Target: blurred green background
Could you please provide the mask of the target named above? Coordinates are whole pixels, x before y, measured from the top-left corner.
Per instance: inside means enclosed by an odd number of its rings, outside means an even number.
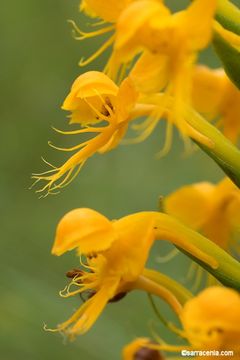
[[[83,70],[77,66],[80,57],[92,53],[99,40],[79,43],[72,38],[70,27],[66,20],[73,19],[85,28],[83,17],[78,12],[78,0],[57,0],[45,1],[23,0],[19,1],[5,1],[1,3],[1,80],[2,88],[1,101],[1,209],[1,294],[0,299],[1,319],[0,323],[1,359],[6,360],[24,359],[39,360],[58,359],[119,360],[122,346],[138,336],[150,336],[149,319],[156,319],[145,294],[131,293],[119,303],[109,305],[95,326],[88,334],[78,338],[74,343],[68,343],[58,334],[51,334],[43,330],[43,324],[53,327],[67,318],[81,303],[79,298],[63,299],[58,296],[58,291],[66,285],[65,272],[79,264],[73,252],[58,259],[50,254],[56,225],[61,216],[71,209],[78,207],[92,207],[113,219],[132,212],[144,210],[157,210],[158,196],[167,194],[182,185],[203,180],[216,181],[222,177],[222,173],[211,160],[198,150],[189,156],[184,153],[183,145],[176,134],[172,150],[165,158],[157,160],[155,155],[161,148],[164,136],[163,128],[159,127],[151,137],[140,145],[122,146],[103,156],[97,155],[89,160],[78,178],[57,196],[50,196],[40,201],[34,191],[27,190],[31,183],[30,173],[46,169],[40,158],[42,155],[52,163],[62,163],[65,154],[50,149],[46,143],[51,139],[56,145],[69,146],[69,139],[53,132],[51,125],[66,130],[66,114],[60,110],[60,106],[69,89],[72,82]],[[182,281],[190,262],[180,255],[172,263],[158,264],[157,256],[166,253],[170,247],[157,244],[152,251],[150,265]],[[106,57],[104,56],[90,65],[87,69],[102,69]],[[168,342],[172,339],[170,334],[157,324],[158,331]],[[203,58],[213,65],[217,64],[210,51],[204,54]],[[171,314],[166,306],[160,304],[161,311],[167,316]],[[168,1],[173,7],[180,2]]]

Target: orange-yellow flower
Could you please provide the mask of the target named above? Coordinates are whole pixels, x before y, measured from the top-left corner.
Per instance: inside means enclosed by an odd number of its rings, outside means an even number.
[[[55,241],[52,250],[53,255],[60,255],[75,248],[80,258],[83,254],[86,258],[86,263],[82,265],[82,269],[76,272],[70,284],[61,295],[66,297],[88,292],[90,297],[69,320],[59,325],[55,331],[64,331],[70,338],[87,331],[94,323],[101,313],[108,302],[120,297],[127,292],[134,289],[140,289],[156,295],[165,300],[177,314],[181,313],[182,305],[190,295],[176,283],[153,270],[144,269],[152,245],[155,240],[168,240],[207,265],[213,272],[217,269],[219,275],[224,270],[227,277],[225,266],[229,263],[229,268],[234,265],[224,252],[199,234],[189,229],[167,214],[156,212],[142,212],[126,216],[117,220],[111,221],[96,211],[84,208],[80,208],[67,213],[61,220],[57,228]],[[237,282],[236,277],[233,273],[233,281]],[[73,285],[75,290],[69,291]]]
[[[240,294],[231,288],[217,287],[211,287],[203,291],[197,296],[186,303],[181,314],[181,319],[186,337],[193,348],[201,350],[230,350],[234,351],[235,357],[240,356],[240,346],[239,342],[240,334]]]
[[[172,14],[168,8],[160,2],[155,0],[139,0],[129,5],[121,15],[118,22],[116,39],[114,49],[120,61],[128,62],[138,53],[143,53],[131,73],[142,92],[158,92],[166,88],[168,93],[178,97],[178,102],[188,100],[191,83],[190,82],[192,66],[196,59],[198,51],[206,47],[211,40],[213,19],[216,8],[216,0],[197,0],[185,10]]]
[[[193,78],[193,87],[192,91],[193,105],[196,109],[210,120],[216,120],[219,128],[223,130],[224,135],[229,138],[232,142],[236,143],[239,138],[240,132],[240,91],[228,78],[223,69],[211,69],[205,66],[197,66],[194,71]]]
[[[82,264],[83,269],[78,271],[62,296],[66,297],[85,292],[89,293],[90,297],[69,320],[59,325],[57,331],[63,331],[71,338],[78,334],[86,332],[93,324],[99,316],[108,302],[122,294],[134,289],[141,289],[159,296],[168,302],[175,312],[179,313],[181,310],[181,306],[173,291],[168,290],[168,286],[160,285],[157,281],[158,277],[153,271],[143,270],[155,237],[154,225],[155,221],[154,213],[140,213],[131,215],[112,222],[104,216],[93,210],[89,209],[75,209],[64,216],[61,220],[57,228],[56,236],[52,252],[55,255],[61,255],[67,251],[76,249],[79,255],[85,255],[87,260],[87,264]],[[176,288],[176,294],[181,297],[177,285],[173,284],[172,288]],[[76,286],[76,290],[70,292],[70,286]]]
[[[119,87],[102,72],[91,71],[79,76],[73,84],[70,93],[65,100],[62,107],[64,110],[71,111],[70,119],[70,123],[79,124],[82,128],[78,130],[68,131],[63,131],[57,130],[59,133],[69,135],[88,134],[95,133],[95,136],[70,148],[59,148],[54,146],[50,143],[51,147],[67,152],[77,151],[62,166],[56,167],[42,174],[34,174],[33,177],[37,182],[41,180],[48,182],[39,192],[44,191],[48,194],[65,186],[72,181],[78,173],[85,162],[89,158],[97,152],[103,153],[112,149],[117,146],[127,130],[128,124],[135,116],[142,116],[141,107],[139,109],[136,103],[138,94],[134,88],[130,79],[126,78]]]
[[[130,76],[140,93],[147,94],[146,101],[156,103],[158,107],[151,120],[146,122],[142,128],[145,130],[136,141],[140,141],[151,133],[161,118],[168,118],[166,152],[171,144],[172,125],[175,124],[184,138],[190,136],[200,142],[210,146],[210,142],[203,138],[199,132],[192,128],[186,118],[191,104],[192,71],[199,51],[208,46],[212,36],[214,16],[216,8],[216,0],[196,0],[185,10],[172,14],[168,8],[159,1],[151,0],[139,0],[129,5],[122,13],[117,23],[117,30],[111,64],[109,66],[109,74],[113,77],[121,63],[128,63],[138,54],[142,55],[130,71]],[[161,96],[155,94],[161,92]]]
[[[215,355],[217,351],[232,351],[233,353],[223,357],[227,359],[239,359],[240,353],[240,346],[239,342],[240,334],[240,294],[231,288],[217,287],[211,287],[203,291],[197,296],[187,301],[183,308],[180,318],[182,324],[183,330],[178,330],[177,333],[188,341],[189,345],[181,345],[177,346],[161,343],[157,345],[151,343],[149,339],[143,338],[135,341],[123,349],[123,360],[134,360],[137,350],[142,346],[157,350],[161,350],[173,352],[179,352],[182,350],[192,351],[215,351]],[[210,359],[207,354],[201,356],[197,356],[196,359]],[[219,359],[219,355],[214,356],[213,352],[211,358],[215,359]]]
[[[177,218],[187,225],[196,230],[201,232],[208,238],[220,246],[228,252],[235,251],[239,254],[239,246],[235,235],[239,234],[240,226],[240,190],[227,178],[226,178],[216,185],[208,182],[203,182],[185,186],[179,189],[166,197],[164,201],[164,208],[167,213]]]
[[[52,169],[40,174],[33,174],[33,178],[37,182],[41,180],[47,183],[37,192],[45,192],[46,195],[58,192],[62,188],[69,184],[77,175],[86,161],[88,159],[96,153],[103,153],[116,147],[124,136],[128,128],[128,123],[139,117],[148,116],[144,123],[136,126],[141,128],[141,135],[136,139],[128,141],[131,142],[144,140],[150,133],[159,120],[159,99],[162,95],[157,93],[155,97],[147,98],[138,93],[130,76],[123,80],[119,87],[105,74],[97,71],[89,71],[79,76],[73,84],[70,92],[63,104],[62,108],[71,112],[69,124],[79,125],[81,128],[77,130],[67,131],[63,131],[55,129],[59,133],[68,135],[91,134],[97,134],[87,140],[69,148],[60,148],[49,143],[49,145],[56,149],[67,152],[76,152],[62,166],[56,167],[48,163]],[[185,128],[185,134],[208,146],[212,147],[212,141],[207,137],[197,130],[195,124],[201,122],[201,118],[197,117],[195,121],[196,114],[189,108],[185,113],[182,122]],[[170,96],[164,110],[165,115],[171,114],[172,100]],[[189,123],[196,121],[193,125]]]

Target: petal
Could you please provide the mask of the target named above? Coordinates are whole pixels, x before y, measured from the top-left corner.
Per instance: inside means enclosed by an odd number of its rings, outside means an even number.
[[[201,292],[199,295],[188,301],[184,307],[182,314],[182,320],[185,330],[189,331],[193,330],[206,331],[211,330],[214,326],[221,328],[225,332],[235,328],[239,331],[240,315],[240,297],[239,293],[232,289],[218,286],[210,287]]]
[[[134,83],[136,87],[140,92],[147,93],[159,92],[165,87],[169,78],[169,63],[167,55],[159,55],[153,54],[147,51],[146,50],[136,63],[131,71],[130,76]]]
[[[69,123],[72,124],[77,123],[75,124],[80,124],[83,126],[89,125],[90,124],[94,124],[100,121],[101,121],[101,119],[99,120],[94,112],[86,103],[82,102],[80,103],[79,101],[78,105],[78,109],[76,110],[72,110],[71,116],[70,114],[69,116],[70,120]]]
[[[160,2],[153,0],[141,0],[133,2],[130,6],[129,5],[126,9],[121,15],[117,24],[117,28],[115,45],[115,49],[119,54],[120,58],[124,61],[128,61],[129,60],[140,51],[141,51],[142,45],[150,45],[154,38],[151,30],[149,27],[150,23],[154,18],[158,17],[158,21],[162,17],[169,16],[170,13],[168,9]]]
[[[95,211],[87,208],[81,208],[70,211],[60,221],[57,227],[55,241],[52,250],[52,254],[56,255],[60,255],[75,248],[78,248],[79,252],[83,254],[96,253],[103,251],[109,248],[116,239],[116,235],[111,222],[106,217]]]
[[[99,98],[99,95],[109,95],[116,96],[118,91],[118,87],[108,76],[101,72],[93,71],[89,71],[79,76],[74,82],[71,89],[70,93],[65,100],[62,106],[62,109],[67,110],[73,110],[78,109],[79,105],[83,99],[91,98]],[[97,100],[100,101],[100,99]]]
[[[120,85],[116,103],[117,103],[117,110],[118,120],[117,118],[118,123],[120,123],[126,121],[129,117],[129,115],[136,103],[139,95],[131,79],[132,78],[127,77]]]
[[[113,149],[118,146],[124,136],[125,135],[128,128],[128,124],[120,124],[118,128],[114,133],[110,140],[102,147],[97,151],[102,154]]]
[[[125,281],[135,281],[142,272],[154,240],[154,234],[153,230],[154,226],[155,218],[151,213],[142,212],[127,216],[113,222],[113,227],[118,235],[118,239],[112,246],[107,255],[109,259],[112,259],[112,266],[115,272],[122,272],[122,279]],[[121,254],[122,261],[116,262],[116,254]]]
[[[238,141],[240,133],[240,121],[239,123],[240,115],[240,108],[235,111],[234,111],[233,107],[231,110],[230,107],[227,111],[227,112],[223,118],[222,119],[222,126],[224,135],[233,143],[236,144]]]
[[[167,213],[177,218],[187,225],[194,229],[199,229],[203,223],[207,220],[211,212],[212,208],[212,202],[211,198],[214,190],[214,185],[207,182],[204,182],[193,185],[185,186],[174,192],[168,196],[164,200],[164,208]]]
[[[233,232],[237,232],[240,236],[240,192],[237,197],[232,200],[228,207],[226,212],[226,216],[229,222]]]
[[[196,50],[201,49],[207,46],[211,39],[213,31],[213,23],[217,5],[217,0],[195,0],[186,10],[182,12],[183,16],[183,20],[181,26],[185,28],[186,32],[190,35],[188,40],[191,48]]]
[[[225,207],[227,202],[228,202],[230,198],[231,201],[231,198],[239,193],[239,189],[238,188],[228,177],[225,178],[217,184],[213,193],[213,196],[215,204],[216,207],[220,207],[220,211],[225,210],[221,208],[224,207]]]
[[[199,112],[202,113],[211,119],[215,118],[220,113],[221,109],[221,104],[223,100],[225,94],[226,76],[222,69],[217,69],[213,70],[207,67],[203,66],[196,66],[193,73],[192,98],[194,108]]]
[[[119,278],[110,278],[106,277],[101,287],[94,296],[87,301],[83,311],[80,315],[79,318],[72,327],[68,328],[66,332],[70,337],[74,337],[78,335],[86,333],[93,325],[96,321],[104,309],[110,299],[116,295],[116,291],[119,284]]]
[[[226,214],[225,212],[226,208],[224,204],[224,202],[219,201],[219,204],[216,205],[216,207],[213,207],[212,216],[207,219],[206,218],[206,222],[202,227],[202,231],[205,236],[213,242],[222,248],[227,252],[229,252],[230,248],[230,231],[229,222],[227,218],[226,219]]]
[[[63,323],[58,325],[57,331],[61,331],[67,334],[69,338],[73,340],[77,335],[82,334],[86,332],[91,328],[98,318],[104,309],[110,299],[115,296],[117,287],[119,283],[119,279],[111,277],[106,277],[101,285],[100,289],[92,297],[82,304],[80,308],[66,321]]]

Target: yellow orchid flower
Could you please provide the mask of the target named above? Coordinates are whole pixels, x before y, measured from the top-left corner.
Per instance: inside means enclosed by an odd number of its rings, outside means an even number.
[[[40,181],[45,181],[46,183],[38,192],[42,192],[46,194],[44,196],[57,193],[60,189],[68,185],[77,175],[86,161],[88,159],[96,153],[103,153],[116,147],[120,142],[124,136],[128,128],[129,122],[143,116],[148,116],[144,123],[136,126],[141,128],[140,141],[144,140],[150,133],[156,125],[159,120],[159,99],[163,96],[160,94],[156,94],[155,98],[144,96],[138,93],[130,76],[123,80],[119,87],[104,73],[95,71],[89,71],[79,76],[74,82],[71,89],[62,106],[63,109],[71,112],[69,124],[80,125],[80,129],[69,131],[62,131],[54,128],[58,133],[67,135],[96,134],[88,140],[81,142],[75,146],[68,148],[62,148],[54,146],[50,141],[50,146],[58,150],[68,152],[72,152],[76,151],[62,166],[56,167],[45,161],[52,169],[39,174],[33,174],[32,178],[36,180],[34,184]],[[201,117],[196,115],[191,109],[187,109],[184,118],[185,133],[192,138],[197,140],[210,148],[214,143],[198,129],[199,123],[201,127]],[[165,115],[171,114],[171,104],[172,100],[170,96],[164,110]],[[130,140],[125,143],[137,142],[136,139]]]
[[[217,126],[222,129],[225,136],[229,138],[232,142],[236,143],[239,138],[240,132],[240,124],[239,120],[240,116],[240,91],[228,78],[223,69],[211,69],[205,66],[197,66],[194,71],[193,78],[193,84],[192,93],[193,105],[197,111],[201,113],[210,120],[217,120]]]
[[[197,53],[208,45],[212,36],[212,29],[213,19],[216,8],[216,0],[196,0],[185,10],[172,14],[168,8],[159,1],[151,0],[139,0],[129,5],[121,15],[117,24],[117,30],[114,48],[119,61],[128,62],[138,53],[143,53],[131,73],[139,87],[140,91],[157,92],[164,89],[172,95],[185,100],[189,95],[191,84],[189,81],[191,79],[192,65],[196,61]],[[145,81],[148,75],[148,85]],[[144,73],[147,68],[147,75]],[[150,66],[150,72],[148,66]]]
[[[165,287],[160,285],[155,280],[155,274],[150,271],[149,275],[143,271],[154,239],[154,218],[145,213],[133,215],[112,222],[104,216],[93,210],[89,209],[75,209],[64,216],[61,220],[57,228],[55,241],[52,250],[53,255],[61,255],[67,251],[72,250],[76,248],[79,255],[86,255],[87,263],[82,265],[83,270],[75,270],[73,274],[69,274],[73,279],[62,296],[67,297],[87,292],[89,293],[90,297],[70,319],[59,325],[57,331],[63,331],[71,338],[78,334],[88,331],[101,313],[108,302],[117,299],[127,292],[133,289],[141,289],[159,296],[166,300],[176,313],[180,313],[181,306],[174,294]],[[74,285],[78,289],[70,292],[70,287]],[[163,278],[163,283],[167,284],[166,279]]]
[[[187,301],[183,308],[180,318],[184,330],[175,331],[189,342],[189,345],[183,345],[177,346],[165,344],[162,340],[158,346],[146,338],[141,338],[126,346],[123,351],[123,360],[134,360],[139,349],[143,347],[155,350],[161,350],[173,352],[180,352],[184,350],[186,356],[194,355],[193,352],[196,351],[195,355],[197,359],[208,359],[210,355],[202,352],[212,351],[211,358],[215,359],[219,359],[220,351],[230,351],[229,356],[225,354],[224,358],[229,359],[239,359],[240,353],[240,346],[239,342],[240,332],[240,294],[234,290],[227,288],[214,286],[204,290],[197,296]],[[197,354],[199,350],[203,354]]]
[[[189,295],[175,282],[156,272],[144,268],[151,248],[155,240],[160,239],[168,240],[201,261],[218,274],[223,270],[227,263],[231,270],[233,260],[229,259],[225,253],[199,234],[187,228],[170,216],[156,212],[142,212],[126,216],[118,220],[111,221],[96,211],[84,208],[73,210],[65,215],[58,224],[55,241],[52,250],[53,255],[61,255],[67,251],[76,249],[79,256],[85,255],[87,263],[82,265],[83,269],[74,272],[72,281],[66,289],[66,293],[60,293],[65,297],[88,292],[90,297],[69,320],[59,325],[55,331],[63,331],[70,337],[87,332],[99,316],[108,302],[120,298],[127,292],[134,289],[140,289],[158,296],[165,300],[178,315],[181,311],[183,302]],[[70,291],[70,286],[76,286],[76,290]],[[230,272],[235,281],[234,272]]]
[[[47,182],[38,192],[42,192],[46,195],[56,193],[62,188],[68,185],[77,175],[86,161],[96,153],[103,153],[116,147],[124,137],[130,122],[140,117],[147,116],[141,124],[134,124],[133,128],[141,134],[132,139],[125,140],[125,143],[134,143],[145,140],[151,133],[158,123],[160,118],[164,117],[168,119],[166,131],[166,141],[161,155],[167,152],[171,144],[172,124],[176,125],[184,137],[188,137],[209,148],[218,156],[222,157],[226,147],[227,160],[232,160],[231,167],[238,161],[238,153],[235,157],[235,149],[231,148],[222,134],[191,107],[186,105],[180,123],[174,120],[174,97],[160,93],[145,95],[138,92],[131,76],[124,79],[118,87],[104,72],[90,71],[79,76],[74,82],[70,91],[61,108],[71,112],[69,124],[81,125],[80,129],[68,131],[55,130],[61,134],[71,135],[88,134],[96,134],[95,136],[70,148],[60,148],[53,145],[49,142],[50,146],[61,151],[70,152],[76,151],[62,166],[56,167],[45,161],[52,169],[39,174],[33,174],[34,184],[40,181]]]
[[[196,0],[185,10],[172,14],[168,8],[160,2],[153,0],[139,0],[129,5],[122,13],[117,23],[117,30],[112,59],[108,73],[113,78],[121,63],[129,63],[138,53],[142,55],[133,67],[129,75],[140,92],[148,95],[145,101],[154,102],[158,107],[152,119],[148,119],[142,127],[145,131],[133,141],[137,142],[148,136],[153,130],[161,118],[168,118],[166,143],[164,153],[169,150],[171,144],[172,124],[176,125],[185,140],[188,135],[210,147],[212,143],[191,127],[186,119],[191,103],[192,71],[197,58],[198,52],[208,46],[212,36],[214,15],[216,8],[216,0]],[[156,96],[161,91],[163,96]]]
[[[146,113],[146,107],[138,106],[136,102],[139,95],[134,88],[130,79],[126,78],[119,87],[102,72],[91,71],[79,76],[73,84],[70,93],[65,100],[62,107],[64,110],[71,111],[70,119],[70,123],[79,124],[82,128],[78,130],[68,131],[62,131],[55,129],[58,133],[69,135],[88,134],[95,133],[97,135],[70,148],[59,148],[49,143],[50,146],[59,150],[67,152],[78,151],[61,166],[57,167],[51,165],[53,169],[41,174],[33,174],[33,178],[37,182],[41,180],[48,182],[39,192],[45,191],[46,195],[64,187],[72,181],[76,176],[87,159],[97,152],[102,153],[110,150],[117,146],[127,130],[128,122],[136,117]]]
[[[92,17],[100,17],[103,21],[101,25],[106,22],[111,23],[95,31],[87,33],[83,31],[72,21],[74,35],[77,40],[82,40],[109,33],[113,33],[95,53],[86,60],[82,58],[79,65],[84,66],[90,63],[112,45],[114,45],[114,50],[106,66],[105,70],[111,78],[116,79],[119,74],[118,71],[120,67],[123,74],[127,69],[121,64],[131,62],[137,53],[144,50],[150,50],[150,54],[157,55],[157,58],[147,57],[143,59],[143,63],[147,62],[149,66],[153,61],[158,59],[159,64],[165,63],[165,69],[166,74],[164,76],[162,69],[155,70],[159,77],[170,77],[170,73],[176,73],[177,69],[185,70],[180,80],[174,74],[171,79],[175,78],[175,84],[177,88],[181,79],[187,80],[185,75],[189,75],[189,67],[195,58],[194,54],[206,47],[210,41],[213,25],[213,19],[216,8],[216,4],[217,0],[205,1],[207,0],[195,0],[193,4],[187,9],[176,14],[171,15],[170,10],[164,5],[162,0],[124,0],[120,1],[110,0],[110,2],[105,0],[98,1],[94,0],[83,0],[80,4],[80,9]],[[158,84],[163,82],[163,80],[152,77],[150,81]],[[141,77],[138,71],[136,71],[135,77]],[[144,88],[144,80],[139,79]],[[186,86],[187,91],[190,89]]]
[[[185,186],[181,188],[169,195],[164,200],[164,210],[169,214],[176,217],[188,226],[202,233],[211,240],[228,252],[234,251],[239,254],[239,250],[240,248],[234,236],[240,229],[240,190],[227,178],[226,178],[216,185],[208,182],[203,182]]]

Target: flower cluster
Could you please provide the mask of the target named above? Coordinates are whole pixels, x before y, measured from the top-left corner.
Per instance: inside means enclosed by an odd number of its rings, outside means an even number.
[[[87,60],[82,60],[79,64],[84,65],[92,61],[111,45],[112,52],[104,72],[90,71],[79,76],[73,84],[70,92],[63,104],[62,108],[71,112],[69,124],[77,124],[81,129],[66,131],[54,130],[67,135],[80,135],[85,133],[94,135],[88,140],[80,142],[75,146],[68,148],[60,148],[50,144],[54,148],[67,152],[76,152],[61,166],[52,166],[52,169],[40,174],[32,174],[36,182],[42,181],[46,184],[37,191],[46,194],[56,193],[72,181],[78,174],[86,160],[96,153],[103,153],[117,147],[125,135],[130,123],[136,134],[133,138],[124,142],[135,143],[145,140],[154,130],[161,120],[166,120],[166,140],[159,155],[164,155],[169,151],[172,141],[172,128],[176,125],[186,145],[189,143],[189,138],[213,151],[217,149],[219,134],[212,134],[217,129],[207,126],[210,119],[216,121],[219,128],[223,128],[225,135],[235,143],[239,137],[240,92],[230,81],[222,69],[214,70],[196,65],[199,53],[211,43],[214,33],[222,33],[233,42],[232,37],[218,23],[214,17],[217,10],[217,0],[195,0],[187,9],[174,13],[160,0],[114,1],[86,1],[81,2],[81,10],[92,17],[102,19],[101,28],[92,32],[86,33],[82,31],[73,22],[73,29],[77,38],[82,40],[110,32],[110,37],[96,53]],[[137,119],[146,117],[141,123],[134,123]]]
[[[138,339],[123,349],[123,360],[163,359],[160,351],[178,352],[183,349],[194,350],[232,350],[236,359],[240,359],[240,265],[237,259],[240,253],[239,239],[240,227],[240,153],[237,147],[240,133],[240,65],[240,10],[227,0],[194,0],[184,9],[175,13],[161,0],[83,0],[80,4],[80,11],[93,19],[94,31],[84,32],[71,20],[74,36],[78,41],[104,35],[105,41],[88,59],[81,57],[80,66],[90,64],[107,49],[111,51],[103,72],[91,70],[81,74],[74,82],[69,93],[63,103],[62,109],[69,112],[69,125],[74,127],[67,131],[54,129],[61,134],[81,136],[76,145],[69,148],[62,148],[49,143],[55,149],[74,153],[60,166],[54,166],[42,174],[33,174],[36,183],[43,182],[43,186],[38,190],[44,196],[58,192],[75,178],[87,160],[95,154],[103,154],[114,149],[121,143],[138,143],[148,138],[163,119],[166,123],[166,136],[160,155],[165,155],[171,149],[173,126],[177,128],[185,145],[195,143],[220,166],[227,176],[216,184],[206,181],[181,187],[163,199],[160,212],[148,211],[131,214],[119,219],[111,220],[93,209],[79,208],[68,212],[58,223],[52,254],[59,256],[74,249],[81,264],[67,273],[70,282],[60,294],[63,298],[80,294],[85,301],[70,318],[51,331],[62,332],[72,339],[88,331],[94,324],[109,302],[119,301],[130,292],[137,289],[163,299],[171,308],[181,323],[181,329],[159,316],[169,330],[186,340],[186,345],[167,345],[160,336]],[[192,259],[197,266],[214,280],[200,293],[194,294],[179,283],[155,269],[148,269],[146,265],[153,243],[166,240]],[[225,68],[211,69],[204,64],[199,65],[199,55],[213,43]],[[130,126],[135,136],[129,140],[124,138]]]

